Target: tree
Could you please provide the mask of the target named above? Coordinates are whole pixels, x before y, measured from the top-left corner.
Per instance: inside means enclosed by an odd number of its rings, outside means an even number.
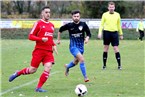
[[[2,2],[1,3],[1,11],[3,12],[7,12],[4,14],[11,15],[13,10],[12,9],[12,4],[11,6],[10,1],[4,1]]]
[[[100,18],[104,12],[108,11],[108,2],[110,1],[90,1],[92,2],[88,1],[85,1],[85,7],[87,16],[93,18]],[[124,2],[122,1],[114,1],[116,6],[116,11],[120,13],[122,15],[124,13],[125,9]]]
[[[58,18],[67,17],[66,12],[68,14],[67,8],[70,7],[71,3],[71,1],[60,1],[62,2],[58,1],[51,1],[50,0],[49,5],[52,11],[53,18],[56,18],[54,17]]]
[[[21,0],[16,0],[10,1],[4,0],[2,1],[1,2],[1,14],[2,18],[8,18],[9,16],[16,15],[12,17],[21,17],[22,15],[22,14],[27,16],[24,18],[38,18],[40,14],[41,8],[44,6],[50,6],[52,12],[51,15],[54,18],[70,18],[70,14],[72,10],[79,9],[81,12],[81,17],[84,18],[101,18],[102,14],[107,11],[108,11],[108,2],[110,1],[102,1],[104,0],[96,1],[60,1],[50,1],[44,0],[46,1],[40,0]],[[141,16],[141,17],[145,17],[145,1],[114,1],[116,5],[116,7],[115,11],[119,12],[121,16],[121,18],[137,18]]]
[[[22,14],[23,13],[24,1],[13,1],[13,2],[15,5],[16,9],[17,9],[19,14]]]
[[[27,1],[28,7],[27,8],[27,12],[30,12],[31,6],[31,1]]]

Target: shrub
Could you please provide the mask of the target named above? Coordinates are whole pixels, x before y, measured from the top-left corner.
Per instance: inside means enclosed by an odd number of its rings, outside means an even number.
[[[28,35],[31,29],[2,29],[1,32],[1,38],[4,39],[27,39],[28,37]],[[136,33],[135,29],[123,29],[124,35],[124,39],[127,40],[133,40],[137,39],[138,35],[138,33]],[[91,39],[97,39],[97,37],[98,29],[91,29],[92,36]],[[68,39],[69,37],[69,35],[67,31],[66,31],[62,33],[61,38],[62,39]],[[57,35],[58,29],[56,29],[54,35],[55,40],[57,37]]]

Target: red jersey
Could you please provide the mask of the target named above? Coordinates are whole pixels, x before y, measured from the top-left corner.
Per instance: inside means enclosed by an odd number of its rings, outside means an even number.
[[[47,22],[41,19],[42,20],[37,21],[34,25],[29,35],[29,40],[36,41],[36,45],[35,48],[37,48],[47,50],[52,51],[52,48],[55,44],[53,40],[54,26],[51,22]],[[48,41],[44,42],[42,40],[43,37],[48,38]]]

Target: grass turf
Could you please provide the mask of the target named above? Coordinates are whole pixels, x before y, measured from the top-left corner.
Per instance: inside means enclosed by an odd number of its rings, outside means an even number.
[[[90,40],[88,44],[85,45],[85,52],[84,54],[87,72],[90,82],[86,83],[83,80],[79,66],[73,67],[75,68],[70,69],[70,75],[67,77],[64,76],[64,64],[69,63],[73,58],[68,49],[69,45],[69,40],[62,40],[61,44],[57,46],[59,54],[55,56],[55,64],[51,71],[52,74],[44,85],[43,88],[49,91],[45,93],[39,93],[33,92],[36,86],[39,78],[43,70],[43,66],[41,65],[36,73],[32,75],[21,76],[16,79],[12,82],[8,82],[9,76],[16,71],[28,66],[31,60],[31,53],[34,47],[35,43],[28,40],[1,40],[2,51],[1,73],[1,96],[4,97],[21,97],[19,96],[26,97],[77,97],[74,91],[76,85],[81,83],[86,85],[88,89],[88,93],[85,97],[144,97],[145,80],[144,61],[145,58],[144,53],[145,49],[144,48],[145,42],[142,43],[138,40],[124,40],[120,41],[120,45],[119,47],[121,55],[123,70],[117,70],[117,64],[113,50],[114,49],[110,46],[107,65],[107,69],[102,71],[102,55],[103,49],[102,40]]]

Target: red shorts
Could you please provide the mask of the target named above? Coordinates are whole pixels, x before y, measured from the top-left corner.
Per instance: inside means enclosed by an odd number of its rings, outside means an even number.
[[[45,63],[52,62],[50,63],[54,64],[54,59],[53,52],[51,51],[49,51],[41,49],[35,49],[32,54],[31,66],[37,68],[38,68],[40,63],[42,62],[44,66]]]

